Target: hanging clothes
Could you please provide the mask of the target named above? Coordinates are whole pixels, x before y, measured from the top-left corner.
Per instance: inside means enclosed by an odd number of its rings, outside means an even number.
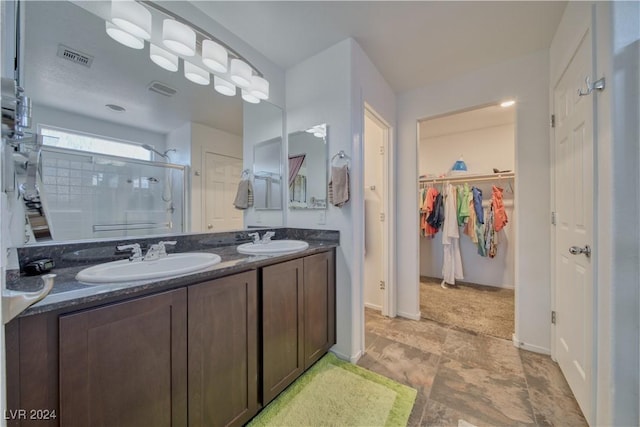
[[[495,231],[500,231],[508,222],[508,220],[503,201],[503,189],[498,187],[494,185],[492,189],[492,208],[494,215],[494,225]]]
[[[478,221],[482,224],[484,224],[484,213],[482,205],[482,191],[476,187],[472,187],[472,192],[474,208]]]
[[[467,193],[467,202],[469,214],[467,221],[463,227],[463,232],[470,238],[473,243],[478,243],[478,239],[476,233],[476,226],[477,218],[474,207],[474,201],[472,192]]]
[[[466,223],[469,216],[469,212],[468,199],[470,192],[469,188],[468,183],[464,183],[464,185],[457,186],[457,217],[458,225],[462,226]]]
[[[442,193],[438,193],[434,202],[433,208],[432,212],[428,215],[427,219],[427,223],[433,227],[438,230],[442,227],[445,219],[444,210],[444,198]]]
[[[438,232],[438,228],[434,227],[428,223],[427,219],[429,215],[433,212],[434,208],[435,201],[439,193],[435,188],[432,187],[427,190],[422,207],[421,224],[421,228],[424,236],[428,237],[432,237]]]
[[[444,249],[444,259],[442,271],[443,279],[442,285],[444,288],[446,283],[455,284],[456,279],[460,280],[464,279],[460,252],[459,243],[459,232],[457,220],[457,194],[455,186],[447,184],[445,192],[444,213],[444,222],[442,230],[442,241]]]
[[[494,258],[497,253],[498,236],[494,226],[495,222],[495,212],[492,203],[489,208],[488,215],[486,215],[487,221],[485,224],[485,249],[486,253],[490,258]]]

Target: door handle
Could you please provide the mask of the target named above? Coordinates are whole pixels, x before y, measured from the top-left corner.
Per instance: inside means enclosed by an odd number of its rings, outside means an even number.
[[[574,255],[584,254],[587,258],[590,258],[591,254],[591,249],[589,245],[585,245],[584,247],[574,246],[573,246],[569,248],[569,252]]]

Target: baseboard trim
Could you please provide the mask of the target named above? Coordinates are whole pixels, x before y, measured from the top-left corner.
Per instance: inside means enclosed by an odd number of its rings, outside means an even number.
[[[329,351],[336,355],[339,359],[346,360],[350,361],[351,363],[356,364],[358,360],[362,357],[362,351],[358,351],[355,355],[351,356],[346,355],[333,349]]]
[[[382,307],[383,306],[379,305],[368,303],[365,302],[364,305],[367,309],[368,308],[382,312],[380,311],[382,311]]]
[[[551,355],[550,349],[530,344],[524,342],[520,342],[514,334],[512,337],[513,345],[518,348],[529,351],[541,354],[547,355]]]
[[[417,321],[421,320],[421,314],[420,312],[416,313],[413,313],[401,312],[400,311],[396,314],[400,317],[406,318],[411,320],[415,320]]]

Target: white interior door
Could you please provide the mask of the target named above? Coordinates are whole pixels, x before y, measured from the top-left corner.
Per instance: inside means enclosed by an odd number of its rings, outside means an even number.
[[[205,159],[204,178],[205,182],[204,190],[205,224],[208,232],[214,232],[242,229],[243,225],[243,211],[236,209],[233,205],[242,171],[242,159],[213,153],[205,152]]]
[[[593,123],[594,117],[593,98],[595,94],[580,97],[577,90],[585,88],[585,77],[592,77],[592,36],[589,30],[583,38],[554,90],[554,109],[556,118],[555,137],[555,204],[556,208],[555,249],[555,285],[556,311],[555,356],[587,420],[592,424],[593,401],[594,309],[593,282],[593,258],[585,252],[585,248],[593,249],[593,185]]]
[[[364,297],[365,305],[384,312],[384,286],[380,286],[385,282],[384,271],[384,261],[383,257],[384,247],[383,237],[384,229],[384,170],[383,166],[384,154],[384,129],[373,119],[365,114],[364,153],[365,161],[364,173],[365,235],[364,286]]]

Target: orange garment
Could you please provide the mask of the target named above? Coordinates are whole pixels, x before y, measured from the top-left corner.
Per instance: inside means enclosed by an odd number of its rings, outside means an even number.
[[[501,230],[508,222],[508,220],[503,201],[503,189],[498,187],[494,185],[492,189],[492,205],[494,212],[494,229],[496,232]]]
[[[425,212],[421,217],[421,227],[423,231],[425,236],[434,236],[439,230],[430,225],[427,221],[428,216],[430,215],[433,210],[435,200],[438,194],[438,192],[435,188],[431,187],[427,191],[425,199],[422,207],[422,211]]]

